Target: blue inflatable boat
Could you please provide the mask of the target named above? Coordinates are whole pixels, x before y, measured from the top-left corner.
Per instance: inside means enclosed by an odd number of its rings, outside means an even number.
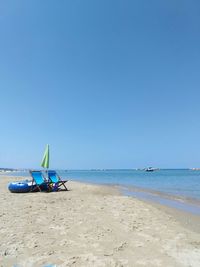
[[[26,193],[31,191],[32,185],[31,181],[27,180],[23,181],[11,182],[8,186],[8,190],[9,188],[10,192],[15,193]]]
[[[31,191],[35,192],[39,191],[37,186],[33,184],[32,186],[32,180],[25,180],[23,181],[11,182],[8,186],[9,191],[13,193],[24,193],[33,192]],[[41,191],[48,191],[48,187],[47,184],[42,184],[44,185],[40,186]]]

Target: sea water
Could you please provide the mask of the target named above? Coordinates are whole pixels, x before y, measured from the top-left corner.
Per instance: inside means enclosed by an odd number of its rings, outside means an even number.
[[[172,195],[180,196],[189,198],[200,199],[200,171],[184,170],[159,170],[152,172],[148,172],[141,170],[91,170],[89,171],[74,171],[60,172],[61,175],[68,178],[84,182],[89,182],[101,184],[110,184],[126,186],[134,186],[138,188],[144,189],[148,189],[166,193]]]

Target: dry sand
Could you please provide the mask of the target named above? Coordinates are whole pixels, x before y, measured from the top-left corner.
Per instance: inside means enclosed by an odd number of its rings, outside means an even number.
[[[184,227],[177,221],[176,217],[166,213],[164,209],[156,207],[133,198],[120,195],[116,188],[85,184],[74,182],[68,182],[69,192],[13,194],[7,190],[7,183],[13,180],[13,177],[0,177],[0,267],[8,267],[15,265],[19,267],[40,267],[49,264],[54,264],[59,267],[70,266],[120,267],[125,266],[146,266],[151,267],[162,266],[166,267],[181,266],[200,267],[200,234]]]

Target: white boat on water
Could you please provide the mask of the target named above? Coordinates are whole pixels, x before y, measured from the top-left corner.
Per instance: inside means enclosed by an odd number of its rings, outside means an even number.
[[[149,167],[145,169],[145,171],[150,172],[152,172],[158,170],[158,168]]]

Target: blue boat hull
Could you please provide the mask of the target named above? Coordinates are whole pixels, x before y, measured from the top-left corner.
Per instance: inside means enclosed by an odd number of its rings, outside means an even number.
[[[32,185],[31,181],[26,180],[24,181],[11,182],[8,186],[9,191],[13,193],[27,193],[32,191],[36,192],[40,190],[35,186],[37,185]],[[39,188],[43,191],[47,191],[47,188],[48,190],[46,183]]]
[[[31,188],[32,186],[28,184],[28,181],[20,181],[18,182],[13,182],[8,185],[8,190],[9,188],[10,192],[15,193],[27,193],[31,191]]]

